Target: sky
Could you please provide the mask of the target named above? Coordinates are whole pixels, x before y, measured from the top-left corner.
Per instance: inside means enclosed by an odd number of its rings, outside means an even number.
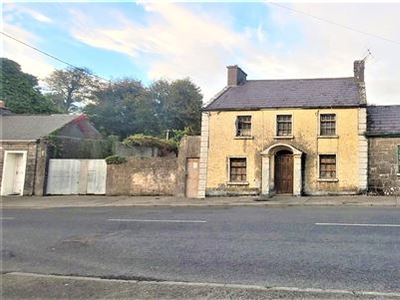
[[[245,71],[248,79],[283,79],[353,77],[353,60],[366,59],[365,79],[368,104],[385,105],[400,104],[400,2],[337,2],[325,3],[313,1],[303,2],[270,2],[266,1],[242,2],[179,1],[175,2],[147,1],[101,1],[55,2],[7,1],[2,2],[2,35],[1,56],[19,62],[23,71],[43,79],[56,69],[63,69],[67,67],[62,61],[77,67],[85,67],[101,78],[115,80],[127,77],[141,81],[146,86],[158,79],[171,80],[189,78],[200,87],[205,104],[226,85],[227,65],[237,65]]]

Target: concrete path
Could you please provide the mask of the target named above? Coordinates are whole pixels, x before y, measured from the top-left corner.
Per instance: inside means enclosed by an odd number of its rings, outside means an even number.
[[[256,197],[211,197],[203,199],[183,198],[160,196],[148,196],[144,197],[130,196],[107,196],[99,195],[95,196],[79,195],[69,195],[65,196],[3,196],[0,201],[0,205],[3,209],[12,208],[26,208],[37,209],[63,207],[95,207],[118,206],[157,206],[192,207],[203,206],[262,206],[275,207],[298,206],[383,206],[400,207],[400,196],[325,196],[297,197],[281,195],[262,200]]]

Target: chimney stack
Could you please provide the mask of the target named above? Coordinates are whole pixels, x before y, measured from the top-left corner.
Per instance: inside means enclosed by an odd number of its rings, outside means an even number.
[[[357,82],[364,82],[364,72],[365,64],[364,60],[357,60],[355,61],[354,62],[354,78],[355,78]]]
[[[239,67],[236,65],[232,65],[234,66],[229,66],[227,67],[228,71],[227,85],[230,86],[237,86],[245,83],[246,81],[247,74]]]

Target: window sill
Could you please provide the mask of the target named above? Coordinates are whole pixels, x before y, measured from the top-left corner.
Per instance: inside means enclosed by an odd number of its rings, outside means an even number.
[[[337,139],[340,137],[337,135],[318,135],[318,137],[316,138],[321,139]]]
[[[294,139],[294,136],[292,135],[288,136],[290,135],[286,136],[274,136],[274,139]]]
[[[237,140],[250,140],[255,138],[252,136],[235,136],[234,139]]]
[[[324,179],[326,178],[319,178],[318,177],[317,182],[336,182],[340,181],[336,178],[328,179],[329,178]]]
[[[249,185],[249,182],[227,182],[227,185],[233,185],[231,186],[235,185],[242,186]]]

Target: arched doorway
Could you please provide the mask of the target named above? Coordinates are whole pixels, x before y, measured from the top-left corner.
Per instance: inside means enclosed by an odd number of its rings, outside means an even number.
[[[282,150],[275,153],[274,157],[275,161],[275,172],[274,176],[275,186],[275,190],[277,194],[293,194],[293,152],[286,150]]]
[[[289,144],[283,143],[277,143],[272,145],[260,153],[262,158],[262,169],[261,192],[262,195],[270,195],[275,193],[284,194],[290,194],[298,196],[301,195],[302,189],[302,157],[303,153],[301,150],[297,149]]]

